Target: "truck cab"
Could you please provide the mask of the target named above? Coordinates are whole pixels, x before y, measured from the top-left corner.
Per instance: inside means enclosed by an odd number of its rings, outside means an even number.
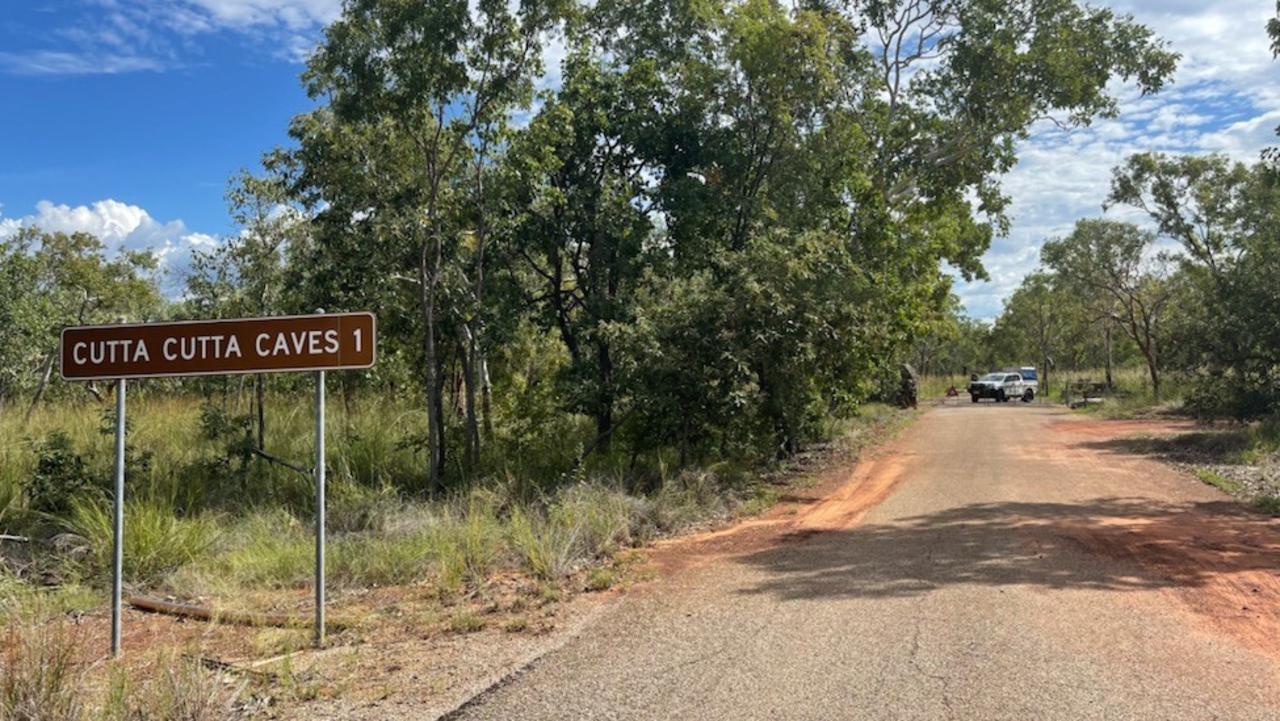
[[[1014,398],[1027,402],[1033,400],[1038,390],[1038,376],[1034,367],[1023,367],[1016,369],[991,372],[971,382],[968,388],[972,402],[976,403],[985,398],[989,398],[999,402],[1006,402]]]

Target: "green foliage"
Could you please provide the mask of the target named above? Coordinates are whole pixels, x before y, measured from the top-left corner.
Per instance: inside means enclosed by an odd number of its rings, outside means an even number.
[[[1041,251],[1042,263],[1054,273],[1054,281],[1062,286],[1062,290],[1081,299],[1080,308],[1090,318],[1113,324],[1123,330],[1139,349],[1145,358],[1154,395],[1159,399],[1162,346],[1165,339],[1161,322],[1173,294],[1167,271],[1167,258],[1159,256],[1154,260],[1148,258],[1156,236],[1130,224],[1104,220],[1083,219],[1077,222],[1072,234],[1064,238],[1047,241]]]
[[[425,428],[419,431],[429,489],[439,492],[538,457],[535,475],[552,479],[595,455],[606,463],[620,443],[632,457],[674,447],[681,463],[763,447],[767,456],[792,454],[829,412],[849,413],[877,389],[876,377],[928,334],[950,298],[943,260],[972,278],[984,275],[978,258],[1007,222],[997,179],[1014,163],[1016,141],[1043,116],[1074,126],[1115,111],[1109,80],[1134,80],[1142,93],[1160,90],[1177,60],[1150,31],[1128,18],[1066,0],[915,7],[885,2],[854,12],[821,5],[790,8],[768,0],[711,4],[526,2],[518,4],[446,2],[411,10],[387,0],[363,0],[347,5],[309,65],[304,82],[323,106],[294,120],[297,150],[275,152],[267,162],[311,219],[305,240],[292,244],[286,274],[308,304],[377,306],[389,310],[384,357],[426,391]],[[510,122],[532,102],[540,43],[562,23],[568,47],[558,88],[544,92],[528,123]],[[560,360],[535,369],[505,362],[504,343],[524,343],[532,328],[560,345]],[[595,426],[584,438],[581,416]]]
[[[1173,157],[1157,153],[1134,154],[1114,172],[1110,202],[1131,205],[1147,213],[1162,234],[1177,242],[1180,248],[1178,282],[1180,312],[1174,319],[1171,346],[1177,349],[1170,359],[1179,369],[1199,379],[1194,407],[1206,414],[1252,419],[1280,410],[1280,317],[1274,311],[1278,296],[1273,279],[1280,270],[1280,245],[1274,241],[1280,232],[1280,176],[1264,163],[1245,165],[1219,155]]]
[[[1280,517],[1280,495],[1263,495],[1254,500],[1254,507],[1264,513],[1274,516]]]
[[[154,317],[161,304],[155,276],[156,258],[149,252],[124,251],[110,256],[100,239],[85,233],[47,233],[33,227],[24,227],[0,242],[0,403],[11,403],[18,392],[32,389],[40,394],[49,380],[60,332],[65,325],[114,322],[120,315],[137,319]]]
[[[36,467],[28,479],[25,489],[28,508],[33,511],[44,513],[57,517],[66,517],[71,510],[73,502],[91,490],[101,490],[102,484],[95,481],[84,458],[74,450],[70,436],[64,431],[58,430],[51,433],[36,449],[37,458]]]

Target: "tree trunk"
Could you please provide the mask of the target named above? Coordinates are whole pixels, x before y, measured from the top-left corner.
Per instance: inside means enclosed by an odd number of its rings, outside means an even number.
[[[26,413],[24,420],[24,425],[29,422],[46,389],[51,376],[52,367],[54,359],[57,353],[57,347],[48,353],[41,367],[40,374],[41,378],[31,403]]]
[[[601,439],[599,446],[601,451],[608,452],[611,445],[611,438],[613,430],[613,390],[612,385],[614,369],[608,344],[598,339],[596,343],[599,366],[599,378],[600,386],[597,399],[596,416],[597,434]]]
[[[1049,363],[1049,358],[1047,354],[1043,354],[1042,361],[1042,369],[1040,374],[1041,382],[1039,384],[1041,391],[1039,400],[1043,401],[1047,398],[1051,398],[1050,372]]]
[[[265,450],[265,412],[264,407],[265,385],[264,375],[260,373],[255,375],[256,428],[257,432],[257,447],[261,450]]]
[[[1158,402],[1160,399],[1160,377],[1154,352],[1149,345],[1143,350],[1147,363],[1152,386],[1153,399]]]
[[[476,401],[476,371],[475,364],[476,346],[473,333],[467,328],[468,341],[465,347],[460,348],[461,354],[464,401],[465,425],[465,461],[468,466],[468,473],[474,472],[479,464],[480,443]]]
[[[428,473],[428,487],[433,491],[441,490],[443,477],[443,429],[442,376],[436,344],[436,302],[434,291],[436,276],[429,263],[431,244],[429,240],[423,243],[420,264],[421,301],[424,315],[425,325],[424,351],[425,355],[425,382],[427,398],[429,464]]]
[[[1105,380],[1106,386],[1109,391],[1114,389],[1113,376],[1113,341],[1111,323],[1108,318],[1104,323],[1105,363]]]
[[[486,358],[482,352],[478,360],[480,377],[482,420],[485,439],[492,439],[493,433],[492,408],[492,386]]]

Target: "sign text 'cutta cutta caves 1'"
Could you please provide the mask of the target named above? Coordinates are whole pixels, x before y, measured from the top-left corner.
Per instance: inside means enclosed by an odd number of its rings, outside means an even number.
[[[67,379],[96,379],[367,368],[374,364],[376,349],[375,319],[371,313],[338,313],[249,319],[113,325],[67,328],[63,334],[61,350],[61,375]]]

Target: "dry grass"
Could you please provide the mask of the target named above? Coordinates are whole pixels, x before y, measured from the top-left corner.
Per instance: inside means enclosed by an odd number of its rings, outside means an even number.
[[[50,621],[34,615],[10,619],[5,639],[4,666],[0,676],[0,721],[81,721],[87,717],[83,694],[85,670],[76,660],[78,641],[68,623],[59,619]]]
[[[0,683],[0,721],[230,721],[244,716],[241,702],[247,684],[229,679],[202,667],[197,660],[176,657],[163,650],[142,666],[129,669],[119,665],[91,666],[84,662],[85,653],[77,629],[62,616],[36,613],[8,620]],[[106,685],[90,682],[94,670],[107,672],[111,678]]]

